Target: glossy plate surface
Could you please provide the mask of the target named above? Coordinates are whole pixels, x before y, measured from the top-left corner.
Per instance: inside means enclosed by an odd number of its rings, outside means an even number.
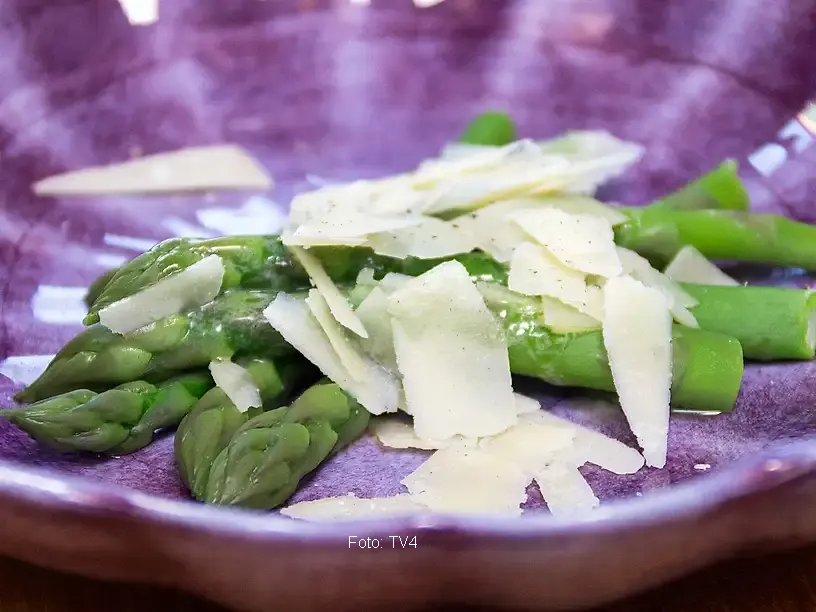
[[[542,139],[572,128],[601,128],[646,145],[648,154],[626,177],[604,188],[604,198],[634,204],[645,203],[731,156],[739,159],[756,207],[816,223],[816,119],[804,111],[816,88],[816,1],[647,2],[631,0],[485,1],[451,0],[420,10],[408,0],[371,0],[368,5],[341,0],[163,0],[157,24],[133,27],[115,0],[42,2],[2,0],[0,11],[0,399],[7,405],[15,389],[32,379],[59,347],[80,329],[83,289],[95,276],[168,236],[277,231],[290,195],[328,180],[344,180],[406,170],[439,150],[472,115],[487,107],[507,109],[519,120],[522,134]],[[173,468],[170,436],[140,452],[120,459],[65,458],[44,450],[16,429],[0,422],[0,552],[63,569],[101,576],[175,584],[244,610],[267,610],[270,603],[311,609],[463,602],[523,609],[584,606],[625,595],[747,547],[788,545],[816,538],[816,363],[749,365],[736,412],[728,417],[677,417],[672,424],[668,468],[624,478],[589,469],[586,474],[605,505],[588,520],[555,520],[543,512],[519,521],[439,521],[430,519],[336,526],[308,525],[269,515],[202,507],[189,502]],[[260,158],[278,181],[274,193],[227,193],[181,197],[35,198],[30,183],[52,173],[191,145],[236,142]],[[351,492],[366,496],[396,493],[400,479],[423,460],[419,452],[383,452],[364,439],[328,464],[297,493],[297,500]],[[632,442],[619,413],[588,407],[586,401],[549,389],[540,397],[553,409]],[[795,271],[758,272],[761,280],[802,286],[809,278]],[[349,549],[349,536],[380,538],[380,550]],[[417,536],[417,548],[400,549],[395,536]],[[531,491],[529,507],[542,506],[538,492]]]

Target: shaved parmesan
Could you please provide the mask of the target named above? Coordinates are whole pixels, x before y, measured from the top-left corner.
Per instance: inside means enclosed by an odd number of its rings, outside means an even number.
[[[367,375],[364,381],[355,380],[348,371],[339,357],[319,324],[312,315],[304,299],[294,297],[284,293],[279,293],[274,300],[264,311],[264,316],[283,338],[317,367],[321,372],[351,395],[372,414],[397,411],[400,399],[400,388],[397,379],[383,368],[366,358],[363,358],[367,366]]]
[[[307,225],[301,225],[284,237],[284,244],[291,245],[313,246],[320,245],[348,245],[365,244],[369,241],[365,237],[369,234],[379,235],[378,233],[389,232],[418,225],[424,221],[418,217],[382,217],[353,212],[338,214],[322,218]]]
[[[263,406],[259,390],[249,371],[239,365],[224,359],[210,361],[209,369],[216,386],[222,390],[239,411],[246,412],[249,408]]]
[[[585,274],[566,266],[540,245],[527,242],[520,244],[513,255],[508,278],[508,289],[524,295],[551,296],[569,304],[582,304],[586,302],[587,290]]]
[[[517,245],[530,240],[525,233],[512,219],[511,214],[534,206],[534,200],[510,200],[494,203],[471,214],[457,217],[453,221],[472,236],[477,247],[503,263],[510,261]]]
[[[371,425],[372,432],[383,446],[392,448],[405,449],[437,450],[454,445],[469,446],[475,446],[475,440],[471,440],[458,436],[444,440],[436,440],[424,439],[417,436],[411,424],[395,418],[378,418]]]
[[[584,214],[599,217],[607,220],[613,227],[629,220],[628,216],[614,207],[603,203],[593,198],[579,195],[572,195],[565,193],[554,193],[536,197],[529,197],[518,201],[519,205],[526,204],[525,208],[554,208],[573,215]]]
[[[680,249],[665,270],[664,275],[676,282],[682,282],[712,285],[738,285],[739,283],[721,270],[690,244]]]
[[[389,297],[393,334],[398,366],[401,373],[409,412],[413,415],[417,435],[429,439],[444,439],[457,435],[477,437],[498,433],[515,423],[517,418],[510,373],[506,340],[499,324],[488,309],[479,291],[473,284],[466,269],[458,261],[449,261],[408,282]]]
[[[562,449],[558,454],[558,461],[577,467],[590,463],[617,474],[634,474],[644,466],[644,459],[638,451],[622,443],[599,432],[583,427],[565,419],[560,418],[544,410],[540,410],[528,417],[541,425],[560,430],[567,429],[574,433],[573,446]]]
[[[177,151],[157,154],[106,166],[91,167],[46,178],[34,184],[34,192],[39,195],[71,196],[76,195],[132,194],[145,194],[196,191],[215,189],[269,189],[272,185],[272,180],[261,165],[243,149],[233,145],[218,145],[182,149]]]
[[[527,414],[532,412],[536,412],[540,409],[540,405],[539,401],[515,392],[514,396],[516,404],[516,412],[518,415]]]
[[[603,337],[615,386],[625,415],[642,448],[647,464],[656,467],[664,467],[666,460],[669,415],[672,353],[671,344],[671,317],[667,300],[658,290],[647,287],[633,278],[627,276],[610,279],[604,287],[605,309],[603,324]]]
[[[310,501],[300,502],[281,509],[280,514],[294,518],[318,522],[327,521],[382,518],[411,515],[427,511],[426,507],[413,500],[410,495],[402,494],[390,497],[364,499],[350,494],[340,497],[326,498]]]
[[[333,316],[325,299],[320,292],[311,288],[305,301],[312,314],[321,327],[340,360],[349,373],[355,380],[362,381],[367,377],[368,366],[346,336],[344,329]]]
[[[577,333],[597,329],[601,326],[600,319],[602,315],[602,309],[597,318],[584,314],[573,307],[565,304],[558,300],[550,297],[541,297],[541,308],[544,324],[553,331],[560,334]]]
[[[465,228],[461,228],[454,222],[447,222],[431,217],[425,217],[420,224],[395,231],[374,234],[368,237],[368,244],[376,253],[401,259],[409,257],[415,257],[421,259],[429,259],[445,257],[469,252],[476,247],[475,239]]]
[[[436,511],[462,513],[514,515],[521,515],[520,504],[526,500],[526,487],[531,478],[517,464],[480,449],[457,446],[452,446],[438,451],[402,481],[414,500]]]
[[[648,287],[654,288],[662,293],[668,301],[672,315],[677,322],[687,326],[695,328],[699,327],[695,317],[687,308],[698,305],[698,301],[686,292],[676,283],[665,275],[654,269],[648,261],[637,253],[619,246],[617,250],[625,272],[641,282]]]
[[[388,310],[389,304],[388,296],[384,290],[378,286],[373,288],[357,309],[356,313],[365,326],[369,333],[369,338],[359,340],[364,351],[380,364],[392,370],[397,370],[397,365],[391,323],[391,316]]]
[[[210,302],[219,294],[224,274],[222,259],[216,255],[210,255],[179,272],[167,277],[136,293],[111,304],[99,311],[100,322],[115,333],[126,334],[170,315],[194,309]]]
[[[569,214],[555,208],[542,208],[534,210],[527,210],[514,213],[512,218],[524,231],[545,247],[560,261],[567,266],[586,273],[606,277],[618,276],[623,270],[616,250],[612,228],[608,220],[600,217],[584,214]]]
[[[578,511],[585,511],[599,506],[600,502],[587,482],[576,467],[559,463],[553,463],[541,469],[535,477],[543,498],[552,514],[556,516],[568,516]]]
[[[329,277],[319,260],[304,249],[297,247],[289,247],[292,253],[305,270],[316,289],[321,293],[328,305],[333,316],[339,323],[359,336],[365,338],[367,337],[366,329],[351,307],[349,303]]]
[[[572,447],[576,434],[572,428],[553,426],[536,418],[536,412],[520,415],[518,424],[497,435],[480,439],[479,447],[491,454],[516,463],[532,477],[537,472],[556,460],[559,454]]]

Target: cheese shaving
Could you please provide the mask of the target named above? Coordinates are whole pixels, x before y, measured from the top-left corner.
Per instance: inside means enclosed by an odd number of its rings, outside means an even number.
[[[218,255],[210,255],[179,272],[165,278],[148,287],[109,305],[99,311],[100,323],[116,333],[127,334],[170,315],[194,309],[210,302],[219,294],[224,276],[223,262]]]
[[[550,297],[541,297],[541,308],[544,324],[556,333],[562,334],[583,332],[600,328],[601,324],[602,311],[594,310],[599,316],[595,318],[579,311],[575,308]]]
[[[34,192],[39,195],[63,196],[121,194],[153,194],[223,189],[267,190],[272,187],[272,180],[259,162],[254,159],[242,148],[232,145],[218,145],[182,149],[177,151],[151,155],[111,165],[92,167],[48,177],[34,184]]]
[[[424,439],[417,436],[412,425],[400,419],[383,417],[373,420],[371,427],[371,431],[382,445],[389,448],[404,449],[439,450],[453,445],[468,446],[475,446],[476,441],[458,436],[444,440],[434,440]]]
[[[658,290],[647,287],[633,278],[624,276],[608,280],[604,288],[605,308],[603,324],[603,337],[615,386],[625,415],[642,448],[647,464],[659,468],[665,466],[669,418],[672,351],[671,345],[672,323],[668,301]]]
[[[619,246],[617,251],[624,268],[624,272],[630,275],[648,287],[654,288],[662,293],[668,301],[671,312],[675,320],[679,323],[692,328],[700,327],[695,318],[688,308],[698,305],[698,301],[686,292],[675,282],[651,266],[650,262],[637,253]]]
[[[473,514],[521,515],[520,505],[526,500],[526,488],[531,478],[515,463],[480,449],[457,446],[452,446],[438,451],[402,481],[414,500],[436,511]]]
[[[303,299],[280,292],[264,311],[264,316],[285,340],[316,366],[326,376],[351,395],[372,414],[378,414],[397,411],[400,399],[400,388],[399,383],[394,376],[368,358],[363,358],[367,366],[367,375],[364,381],[355,380],[343,363]]]
[[[402,377],[409,412],[413,415],[417,435],[429,439],[445,439],[453,436],[478,437],[498,433],[515,423],[517,418],[510,373],[506,340],[499,324],[485,305],[482,295],[472,282],[466,269],[458,261],[449,261],[410,281],[390,296],[390,309],[397,361]]]
[[[420,224],[395,231],[374,234],[368,237],[368,244],[377,254],[403,259],[410,257],[415,257],[421,259],[429,259],[445,257],[469,252],[476,247],[475,239],[465,227],[461,227],[455,222],[447,222],[431,217],[425,217]]]
[[[252,407],[262,407],[262,401],[260,392],[249,371],[239,365],[224,359],[210,361],[209,370],[215,383],[227,396],[239,411],[245,412]]]
[[[720,285],[731,286],[739,284],[736,280],[727,275],[690,244],[681,248],[664,271],[665,276],[676,282],[682,282],[712,285]]]
[[[372,289],[366,298],[362,301],[355,312],[369,332],[369,337],[365,339],[360,339],[360,345],[367,354],[380,364],[391,370],[397,370],[397,365],[391,323],[391,316],[388,310],[389,304],[388,296],[382,288],[378,286]]]
[[[368,335],[365,328],[345,297],[329,277],[319,260],[303,248],[293,246],[289,248],[296,259],[303,267],[315,287],[321,294],[327,303],[333,316],[339,323],[359,336],[365,339]]]
[[[534,210],[525,210],[513,214],[512,218],[523,230],[549,251],[566,266],[585,273],[606,277],[612,277],[621,274],[622,266],[616,251],[612,227],[607,219],[587,214],[569,214],[555,208],[542,208]]]
[[[589,510],[598,507],[600,503],[590,486],[576,467],[559,463],[553,463],[541,469],[535,476],[535,480],[550,511],[555,516],[570,516],[577,512]]]
[[[311,289],[305,301],[315,319],[320,325],[334,350],[349,373],[355,380],[362,381],[366,379],[368,366],[347,337],[343,327],[339,324],[333,316],[325,299],[321,293],[315,289]]]

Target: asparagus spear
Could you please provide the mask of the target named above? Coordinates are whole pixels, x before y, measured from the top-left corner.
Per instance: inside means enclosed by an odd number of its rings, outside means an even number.
[[[501,146],[509,144],[517,139],[517,133],[515,124],[511,117],[505,113],[496,111],[488,111],[478,115],[465,127],[457,142],[476,145],[495,146]]]
[[[677,210],[692,210],[715,209],[745,211],[749,209],[750,202],[744,186],[737,173],[738,166],[735,160],[726,160],[714,169],[689,183],[680,189],[649,205],[648,209]]]
[[[113,277],[118,273],[119,269],[118,268],[114,268],[104,273],[94,280],[87,290],[84,300],[86,306],[90,308],[100,295]]]
[[[217,455],[227,444],[237,429],[245,423],[252,410],[245,413],[240,411],[220,388],[215,387],[206,393],[180,423],[175,439],[175,458],[182,479],[197,498],[203,496],[212,463]],[[314,371],[309,363],[304,360],[289,361],[277,366],[269,360],[257,359],[238,360],[239,365],[245,367],[258,387],[265,409],[276,408],[284,402],[291,391]]]
[[[534,302],[497,286],[488,291],[482,286],[487,305],[498,317],[502,323],[508,338],[510,366],[513,373],[538,378],[554,385],[582,387],[604,391],[615,391],[601,330],[562,335],[556,334],[540,323],[541,314]],[[728,335],[674,325],[672,339],[673,357],[672,404],[678,407],[697,410],[730,411],[733,407],[740,387],[743,370],[743,355],[740,343]]]
[[[624,208],[631,220],[616,227],[615,236],[617,245],[634,250],[657,264],[666,264],[684,245],[692,245],[708,258],[715,260],[729,260],[762,263],[787,267],[800,267],[812,270],[816,269],[816,227],[771,214],[755,214],[734,210],[676,210],[660,207],[653,209]]]
[[[699,305],[693,308],[693,313],[702,329],[715,329],[720,332],[731,335],[739,340],[747,357],[759,360],[811,359],[815,357],[816,336],[816,295],[807,290],[774,287],[683,284],[683,289],[699,301]]]
[[[330,455],[360,436],[368,426],[369,414],[334,383],[320,383],[309,388],[290,406],[264,413],[251,419],[237,429],[227,445],[218,455],[213,463],[204,495],[199,491],[197,497],[209,503],[237,505],[263,509],[270,509],[281,505],[292,495],[302,478],[315,469]]]
[[[276,295],[273,291],[244,291],[238,290],[225,293],[209,304],[186,314],[172,315],[127,335],[118,335],[99,324],[92,326],[71,340],[55,357],[40,377],[16,396],[17,401],[36,401],[68,391],[85,387],[106,388],[134,380],[160,381],[177,372],[207,365],[212,359],[248,355],[270,358],[293,353],[292,349],[262,317],[262,311]]]
[[[130,453],[142,448],[152,442],[155,431],[176,426],[198,400],[213,384],[208,373],[195,373],[173,378],[157,386],[143,381],[129,382],[100,394],[86,389],[80,389],[39,402],[24,408],[0,411],[0,415],[24,430],[40,443],[62,452],[86,451],[116,455]]]

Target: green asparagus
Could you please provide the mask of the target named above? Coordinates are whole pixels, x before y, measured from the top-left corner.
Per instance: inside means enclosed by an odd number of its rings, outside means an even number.
[[[331,454],[360,436],[367,428],[369,413],[333,383],[321,383],[310,388],[290,406],[266,412],[251,419],[237,429],[227,445],[218,455],[212,465],[204,494],[196,497],[210,503],[237,505],[269,510],[281,505],[292,495],[302,478],[315,469]]]
[[[649,205],[648,209],[677,210],[692,210],[717,209],[747,211],[750,204],[747,192],[737,173],[738,167],[735,160],[726,160],[715,169],[694,180],[678,190]]]
[[[98,298],[114,276],[118,273],[119,269],[117,268],[113,268],[99,276],[89,287],[84,298],[85,305],[90,308]]]
[[[100,394],[86,389],[80,389],[39,402],[24,408],[0,411],[0,415],[24,430],[40,443],[62,452],[86,451],[116,455],[131,453],[144,447],[151,442],[156,431],[176,426],[198,400],[213,384],[208,373],[194,373],[171,379],[156,386],[143,381],[129,382]]]
[[[601,331],[597,330],[563,335],[555,334],[541,323],[541,314],[535,302],[496,286],[493,290],[482,290],[488,306],[500,319],[508,339],[510,366],[514,374],[534,377],[555,385],[573,386],[605,391],[615,390]],[[740,387],[743,370],[743,355],[740,343],[732,337],[723,334],[675,325],[673,329],[672,404],[677,407],[696,410],[729,411],[733,408]]]
[[[699,301],[699,305],[693,308],[692,312],[703,329],[713,329],[733,336],[739,340],[747,357],[759,360],[814,359],[816,342],[816,294],[809,290],[756,286],[725,286],[682,284],[683,289]]]
[[[459,137],[458,142],[475,145],[496,146],[501,146],[509,144],[517,140],[517,133],[515,123],[505,112],[489,111],[478,115],[467,125]]]
[[[220,388],[216,387],[207,392],[181,421],[175,439],[175,456],[181,478],[197,498],[203,496],[212,463],[217,455],[227,444],[236,430],[245,423],[248,417],[254,414],[252,408],[245,413],[240,411]],[[261,359],[244,359],[237,362],[247,369],[260,392],[264,410],[276,408],[284,403],[291,392],[302,383],[307,381],[313,370],[306,360],[299,360],[275,363]]]
[[[709,259],[751,262],[816,270],[816,227],[773,214],[756,214],[733,210],[676,210],[658,207],[654,209],[646,208],[624,208],[631,220],[616,227],[615,234],[617,244],[635,251],[659,266],[665,264],[685,245],[692,245]]]
[[[16,396],[17,401],[33,402],[78,388],[106,389],[125,382],[143,379],[152,382],[160,381],[180,371],[206,366],[213,359],[246,356],[271,358],[295,352],[263,318],[261,313],[276,295],[275,291],[244,291],[238,290],[225,293],[209,304],[186,314],[171,315],[130,334],[118,336],[100,324],[93,325],[70,341],[55,357],[40,377]]]

